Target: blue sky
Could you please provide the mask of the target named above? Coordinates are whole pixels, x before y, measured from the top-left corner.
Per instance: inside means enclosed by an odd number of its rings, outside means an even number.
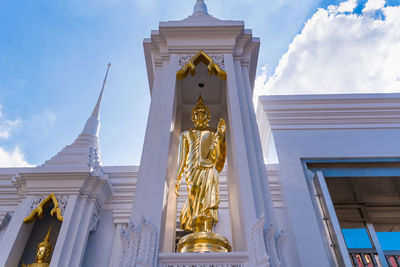
[[[0,2],[0,88],[0,165],[5,166],[4,156],[24,156],[25,162],[36,165],[41,164],[73,141],[82,129],[96,101],[108,62],[112,63],[101,109],[100,141],[104,165],[120,165],[139,164],[150,98],[142,44],[143,38],[150,37],[150,31],[157,29],[159,21],[183,19],[192,13],[194,0],[147,1],[131,0],[76,0],[56,1],[14,0]],[[274,70],[297,34],[301,33],[305,23],[316,14],[318,8],[326,9],[330,5],[338,5],[344,1],[288,0],[254,0],[250,1],[236,0],[210,0],[206,2],[210,14],[220,19],[231,19],[244,20],[247,28],[253,29],[253,35],[261,38],[261,46],[257,72],[266,79],[274,74]],[[353,13],[360,15],[366,1],[359,1]],[[385,5],[398,6],[400,1],[387,1]]]

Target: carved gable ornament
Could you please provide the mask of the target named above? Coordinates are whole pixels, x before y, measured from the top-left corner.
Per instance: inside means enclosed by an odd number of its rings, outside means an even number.
[[[25,219],[24,217],[24,223],[30,223],[36,219],[38,217],[44,216],[43,215],[43,211],[48,204],[52,201],[54,205],[54,206],[50,212],[50,214],[52,217],[55,213],[57,218],[61,223],[63,220],[62,207],[60,207],[60,205],[54,193],[51,193],[50,195],[45,198],[39,198],[40,202],[38,205],[36,200],[32,204],[31,210],[33,207],[33,209],[30,213]]]
[[[189,73],[193,76],[195,73],[196,66],[201,62],[202,62],[207,65],[209,75],[215,74],[217,78],[222,79],[220,80],[225,80],[227,79],[227,75],[225,71],[220,68],[219,65],[214,62],[213,58],[206,54],[204,51],[201,50],[198,52],[185,64],[182,67],[177,73],[177,79],[180,80],[184,79]]]

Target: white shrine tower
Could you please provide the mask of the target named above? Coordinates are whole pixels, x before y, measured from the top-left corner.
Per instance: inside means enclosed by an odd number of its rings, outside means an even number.
[[[204,1],[197,0],[192,15],[181,21],[161,22],[157,31],[152,31],[151,38],[144,40],[144,46],[151,97],[151,103],[132,213],[132,227],[128,230],[140,249],[133,249],[127,244],[122,248],[125,259],[119,266],[146,266],[158,263],[162,266],[182,266],[176,263],[195,264],[205,263],[212,264],[220,263],[244,266],[281,266],[280,249],[277,243],[278,231],[271,199],[265,165],[252,100],[252,96],[259,49],[259,39],[252,36],[251,30],[245,29],[243,21],[220,20],[208,14]],[[174,181],[177,166],[179,134],[193,125],[190,118],[192,108],[196,103],[199,92],[203,96],[204,102],[211,109],[211,126],[215,127],[219,118],[224,118],[227,123],[227,148],[228,152],[226,168],[227,194],[227,208],[216,228],[216,232],[221,231],[230,238],[234,250],[229,253],[193,254],[175,254],[177,199],[174,193]],[[213,69],[213,64],[217,65],[219,70]]]

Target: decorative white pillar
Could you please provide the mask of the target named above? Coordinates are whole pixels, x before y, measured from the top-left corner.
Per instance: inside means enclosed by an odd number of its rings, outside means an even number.
[[[30,209],[33,200],[33,196],[27,196],[18,206],[11,219],[10,224],[13,227],[8,227],[0,245],[1,249],[0,250],[0,266],[17,266],[19,262],[23,252],[33,226],[33,224],[24,224],[23,221],[27,214]]]
[[[248,68],[249,60],[245,58],[242,58],[239,65],[239,60],[237,60],[236,65],[238,73],[237,74],[243,85],[241,98],[244,108],[244,110],[249,111],[244,114],[244,121],[247,131],[245,132],[248,151],[251,164],[253,187],[255,186],[255,197],[260,204],[258,217],[261,214],[265,214],[264,237],[265,244],[270,257],[270,263],[274,266],[281,266],[285,260],[280,258],[278,254],[279,249],[277,240],[279,235],[284,235],[285,233],[280,231],[279,227],[277,224],[267,174],[263,154],[261,140],[259,133],[252,97],[252,91]],[[284,242],[279,242],[279,246],[284,246]]]
[[[112,241],[112,249],[111,256],[109,262],[107,266],[118,266],[119,262],[120,253],[121,249],[121,233],[123,225],[119,223],[115,226],[114,235],[114,237]]]
[[[89,200],[85,197],[80,195],[73,195],[69,197],[64,219],[65,219],[62,225],[50,265],[51,267],[74,266],[79,267],[84,256],[86,244],[89,233],[90,222],[92,218],[95,207],[94,202]]]
[[[232,218],[237,217],[241,223],[233,225],[234,240],[236,250],[243,251],[247,251],[248,242],[247,238],[250,234],[250,229],[253,223],[256,221],[257,217],[253,195],[253,190],[250,181],[250,172],[249,163],[246,151],[246,145],[244,135],[245,130],[242,122],[241,113],[241,107],[239,97],[239,89],[236,81],[235,72],[235,68],[232,54],[224,54],[227,77],[227,99],[229,139],[227,143],[228,149],[228,169],[230,200],[234,206],[239,208],[233,210]]]
[[[242,244],[247,247],[241,247],[236,249],[248,251],[249,255],[250,265],[255,266],[269,266],[270,258],[265,247],[263,230],[265,217],[264,210],[260,208],[263,202],[261,195],[263,193],[256,176],[254,172],[257,167],[254,163],[254,158],[249,152],[252,148],[250,142],[252,141],[250,136],[248,136],[251,127],[247,122],[249,121],[248,114],[250,107],[245,106],[243,102],[243,85],[240,86],[241,77],[237,77],[242,73],[237,69],[240,62],[235,62],[232,54],[225,54],[225,63],[227,74],[227,104],[229,119],[229,140],[228,145],[231,145],[229,172],[229,185],[232,191],[230,199],[238,202],[239,214],[232,214],[233,219],[238,215],[242,225],[233,224],[233,233],[241,233],[243,240],[239,243],[234,234],[235,244]],[[274,216],[273,213],[266,216]]]
[[[156,66],[156,72],[154,85],[152,91],[152,98],[149,113],[139,172],[132,214],[133,223],[136,224],[140,222],[140,217],[144,216],[146,220],[154,224],[158,233],[160,228],[162,205],[164,201],[164,191],[168,167],[169,152],[171,135],[171,124],[174,118],[175,82],[175,77],[177,69],[177,55],[171,55],[169,61],[160,62],[161,66]]]
[[[74,210],[78,199],[77,195],[73,195],[69,196],[66,208],[64,212],[64,220],[60,229],[58,237],[59,242],[57,241],[56,245],[53,252],[52,259],[50,265],[51,267],[56,266],[62,265],[63,263],[62,254],[69,254],[66,250],[66,245],[69,241],[69,237],[68,232],[70,232],[71,225],[71,221],[73,222],[75,218],[73,215],[74,215]]]
[[[133,264],[141,262],[157,262],[156,252],[158,255],[160,234],[162,228],[161,224],[163,216],[166,211],[166,205],[169,188],[167,178],[169,170],[170,154],[170,144],[173,133],[173,128],[171,125],[174,119],[176,71],[178,70],[177,55],[174,54],[159,60],[155,63],[155,79],[152,90],[152,97],[142,155],[131,218],[134,226],[140,227],[144,222],[153,227],[155,233],[152,232],[150,227],[147,233],[140,229],[139,232],[141,242],[137,256],[132,258],[133,261],[125,264]],[[154,234],[156,239],[150,237]]]
[[[177,197],[175,193],[173,193],[175,189],[175,170],[177,169],[178,161],[176,160],[178,156],[179,143],[179,139],[181,131],[182,110],[177,108],[175,104],[174,114],[174,118],[171,125],[171,146],[169,160],[169,170],[167,179],[166,184],[165,193],[167,197],[165,208],[162,220],[166,226],[161,228],[160,233],[160,251],[165,252],[175,252],[175,248],[177,208]],[[176,93],[175,96],[175,101],[177,101],[176,98]]]

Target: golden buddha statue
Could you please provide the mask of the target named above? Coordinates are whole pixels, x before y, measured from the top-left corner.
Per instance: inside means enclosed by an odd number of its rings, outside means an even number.
[[[36,257],[35,260],[37,262],[28,265],[22,264],[22,267],[48,267],[50,262],[52,250],[53,249],[51,244],[49,241],[51,229],[51,225],[43,241],[38,244],[37,247]]]
[[[221,117],[217,129],[209,127],[208,123],[210,118],[210,113],[208,107],[204,104],[200,94],[197,104],[192,109],[192,119],[194,127],[182,133],[180,137],[179,156],[178,168],[175,183],[175,193],[179,196],[180,182],[184,174],[187,183],[188,197],[184,205],[180,215],[180,224],[182,229],[193,233],[185,236],[178,242],[178,252],[227,252],[232,250],[229,241],[224,237],[212,232],[213,226],[218,222],[219,190],[219,174],[222,170],[224,166],[226,155],[226,144],[225,139],[226,123]]]

